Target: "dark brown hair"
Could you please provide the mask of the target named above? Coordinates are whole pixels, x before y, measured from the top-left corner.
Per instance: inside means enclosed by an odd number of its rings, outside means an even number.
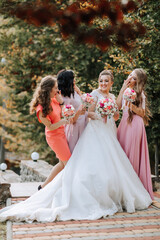
[[[30,113],[33,114],[36,109],[36,108],[39,104],[43,107],[42,114],[43,117],[46,117],[52,110],[50,103],[51,103],[50,93],[55,85],[57,81],[56,78],[50,75],[48,75],[42,79],[40,83],[36,89],[34,93],[33,98],[30,104]]]
[[[65,97],[68,96],[66,97],[71,97],[72,94],[74,98],[74,74],[72,70],[68,70],[62,69],[64,70],[59,71],[57,75],[58,89],[61,90],[61,94]]]

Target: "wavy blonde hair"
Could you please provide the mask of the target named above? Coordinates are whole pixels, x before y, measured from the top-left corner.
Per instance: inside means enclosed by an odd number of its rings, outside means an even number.
[[[32,100],[30,104],[30,114],[33,114],[35,112],[36,108],[39,104],[43,107],[42,114],[43,117],[45,117],[52,111],[51,102],[50,93],[55,85],[57,81],[56,78],[50,75],[48,75],[42,79],[40,83],[37,87],[34,93]]]
[[[147,76],[145,71],[141,68],[137,68],[133,71],[136,73],[137,79],[136,84],[133,89],[135,90],[136,94],[136,98],[134,103],[138,108],[142,103],[142,92],[143,92],[146,98],[145,99],[145,116],[143,118],[145,125],[148,125],[149,119],[150,121],[151,113],[148,106],[147,96],[144,89],[145,85],[147,81]],[[131,123],[133,119],[133,116],[135,113],[129,109],[128,112],[129,113],[128,122]]]

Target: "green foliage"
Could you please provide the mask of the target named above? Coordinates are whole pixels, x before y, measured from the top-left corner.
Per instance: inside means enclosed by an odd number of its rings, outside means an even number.
[[[160,109],[159,94],[160,90],[159,71],[159,38],[159,3],[155,0],[144,1],[144,3],[138,10],[138,12],[131,13],[126,16],[126,21],[131,22],[138,19],[146,26],[147,32],[144,38],[139,38],[133,44],[133,51],[126,52],[119,48],[114,46],[105,53],[95,46],[87,44],[77,44],[72,37],[65,40],[61,37],[58,26],[35,27],[13,17],[11,18],[5,15],[3,19],[1,17],[0,32],[0,59],[4,58],[8,61],[6,66],[1,67],[0,72],[1,77],[3,77],[10,88],[9,95],[12,100],[12,108],[8,109],[13,117],[16,110],[19,114],[14,123],[21,123],[22,127],[15,128],[11,125],[5,129],[14,137],[11,139],[5,138],[10,141],[10,144],[21,136],[22,141],[18,140],[16,145],[10,150],[24,152],[29,155],[33,150],[38,152],[44,157],[55,157],[49,147],[47,146],[44,134],[44,126],[38,122],[36,115],[31,116],[29,113],[29,104],[32,98],[33,92],[41,78],[49,74],[56,75],[59,70],[65,68],[74,70],[76,77],[76,82],[83,92],[90,92],[93,88],[97,87],[97,81],[99,72],[106,68],[112,69],[114,73],[114,82],[113,92],[117,95],[124,80],[130,71],[137,67],[143,67],[147,72],[148,78],[147,91],[153,116],[150,125],[147,129],[148,138],[151,151],[153,149],[152,145],[157,137],[159,140],[160,130],[159,120]],[[99,26],[103,28],[108,20],[95,20],[95,25]],[[0,96],[0,103],[2,99]]]

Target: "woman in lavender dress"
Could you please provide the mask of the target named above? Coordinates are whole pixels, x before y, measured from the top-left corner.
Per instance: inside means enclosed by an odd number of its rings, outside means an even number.
[[[72,104],[76,111],[76,115],[73,119],[73,124],[66,125],[65,127],[65,131],[68,143],[71,153],[72,153],[77,142],[86,126],[88,122],[88,117],[92,119],[95,119],[96,117],[95,113],[91,112],[86,112],[81,100],[81,94],[75,83],[75,80],[73,71],[69,70],[62,70],[57,74],[58,87],[61,92],[64,102],[65,106],[67,104]]]

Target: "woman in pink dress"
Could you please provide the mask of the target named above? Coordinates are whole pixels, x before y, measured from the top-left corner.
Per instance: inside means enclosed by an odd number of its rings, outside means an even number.
[[[59,161],[54,167],[51,173],[52,177],[53,178],[48,177],[41,187],[39,185],[39,190],[49,183],[64,167],[69,159],[71,155],[65,134],[64,129],[64,125],[68,124],[69,123],[65,119],[61,119],[61,108],[63,105],[63,99],[61,95],[58,90],[58,86],[56,78],[52,76],[45,76],[41,81],[35,92],[32,100],[30,106],[30,112],[31,114],[35,112],[36,111],[39,122],[43,123],[45,126],[45,130],[46,140],[48,144],[55,153]]]
[[[147,78],[146,74],[143,69],[138,68],[132,72],[124,83],[120,91],[119,95],[117,99],[117,104],[119,109],[123,108],[123,116],[118,128],[117,135],[119,141],[122,147],[129,159],[133,167],[140,179],[146,189],[149,193],[152,199],[154,198],[153,195],[150,165],[148,147],[147,140],[144,123],[147,124],[149,119],[150,113],[147,104],[144,88]],[[124,92],[128,87],[132,89],[136,92],[136,98],[134,103],[129,102],[124,99]]]

